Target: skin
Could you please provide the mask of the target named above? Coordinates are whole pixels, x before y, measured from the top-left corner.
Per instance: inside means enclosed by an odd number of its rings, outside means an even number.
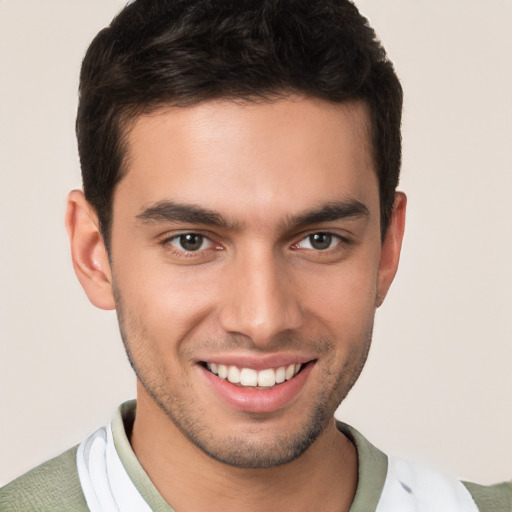
[[[95,213],[79,191],[70,193],[67,217],[75,270],[92,303],[103,309],[117,308],[123,340],[138,378],[138,409],[131,439],[134,452],[162,495],[178,512],[193,510],[316,510],[349,510],[357,484],[357,456],[351,443],[335,428],[333,414],[360,374],[370,345],[375,310],[383,301],[397,269],[405,217],[405,195],[397,193],[392,218],[384,240],[380,236],[378,183],[369,146],[367,113],[363,103],[336,105],[309,98],[293,97],[271,103],[243,104],[227,100],[203,103],[184,109],[163,109],[137,119],[128,133],[127,171],[114,193],[111,259],[107,257]],[[235,406],[220,395],[203,363],[228,361],[241,367],[272,368],[292,359],[307,363],[294,392],[278,403],[273,395],[256,402],[248,395],[246,409]],[[185,234],[197,245],[186,245]],[[334,208],[336,215],[325,215]]]

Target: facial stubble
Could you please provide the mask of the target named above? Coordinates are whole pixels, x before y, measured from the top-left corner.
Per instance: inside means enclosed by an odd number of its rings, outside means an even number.
[[[221,437],[215,435],[209,430],[203,415],[193,403],[192,385],[185,379],[178,379],[181,391],[176,393],[176,384],[170,384],[168,371],[162,361],[155,358],[147,331],[134,315],[127,314],[121,294],[114,287],[117,313],[121,336],[131,366],[145,390],[167,417],[190,442],[211,458],[227,465],[242,468],[269,468],[289,463],[304,454],[332,423],[335,410],[344,399],[358,378],[366,361],[371,342],[373,322],[369,325],[365,337],[357,347],[350,351],[340,368],[328,367],[323,373],[323,381],[328,384],[319,390],[313,402],[314,406],[303,422],[291,424],[286,432],[274,434],[270,440],[264,434],[266,421],[270,416],[254,414],[247,414],[248,425],[242,434],[227,434]],[[308,348],[312,347],[326,358],[334,352],[335,340],[320,338],[307,343]]]

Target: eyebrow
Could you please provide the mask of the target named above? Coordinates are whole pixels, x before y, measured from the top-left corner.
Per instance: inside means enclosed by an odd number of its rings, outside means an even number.
[[[229,222],[223,217],[214,211],[194,205],[174,202],[175,201],[165,200],[156,203],[145,208],[136,218],[144,223],[163,222],[171,223],[176,222],[185,222],[195,224],[202,224],[214,227],[231,228],[236,228],[235,224]]]
[[[235,222],[230,222],[217,212],[191,204],[179,203],[169,200],[163,200],[147,207],[135,217],[143,223],[177,223],[182,222],[194,224],[200,224],[234,230],[240,230],[240,225]],[[320,206],[290,217],[286,222],[287,227],[294,229],[300,227],[325,222],[330,222],[342,219],[369,217],[369,210],[363,203],[354,199],[347,199],[338,201],[331,201]]]
[[[365,217],[370,217],[369,209],[362,203],[355,199],[345,199],[347,200],[333,201],[329,202],[317,208],[312,209],[292,217],[287,222],[289,226],[295,228],[325,222],[330,222],[345,219]]]

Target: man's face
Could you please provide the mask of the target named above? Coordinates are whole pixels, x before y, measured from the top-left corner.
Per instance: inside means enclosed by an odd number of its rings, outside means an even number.
[[[132,364],[147,393],[189,440],[216,459],[241,467],[267,467],[288,462],[304,452],[331,422],[334,411],[359,376],[369,348],[379,286],[380,236],[378,183],[370,155],[366,110],[362,104],[332,105],[318,100],[295,98],[270,103],[240,104],[228,101],[206,102],[190,108],[169,108],[138,118],[128,136],[127,173],[115,190],[112,235],[112,275],[122,335]]]

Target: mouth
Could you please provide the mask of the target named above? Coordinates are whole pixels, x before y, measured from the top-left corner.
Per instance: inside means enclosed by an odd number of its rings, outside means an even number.
[[[231,365],[219,364],[211,362],[201,362],[202,366],[207,370],[221,379],[226,380],[232,384],[245,388],[260,389],[271,389],[294,378],[298,374],[299,374],[308,363],[294,363],[274,368],[269,368],[258,370],[245,367],[241,368],[235,365]]]
[[[238,357],[239,361],[199,361],[198,367],[210,389],[232,409],[242,412],[254,414],[264,414],[273,413],[295,403],[306,386],[317,359],[301,359],[282,361],[267,362],[243,360],[243,357]]]

